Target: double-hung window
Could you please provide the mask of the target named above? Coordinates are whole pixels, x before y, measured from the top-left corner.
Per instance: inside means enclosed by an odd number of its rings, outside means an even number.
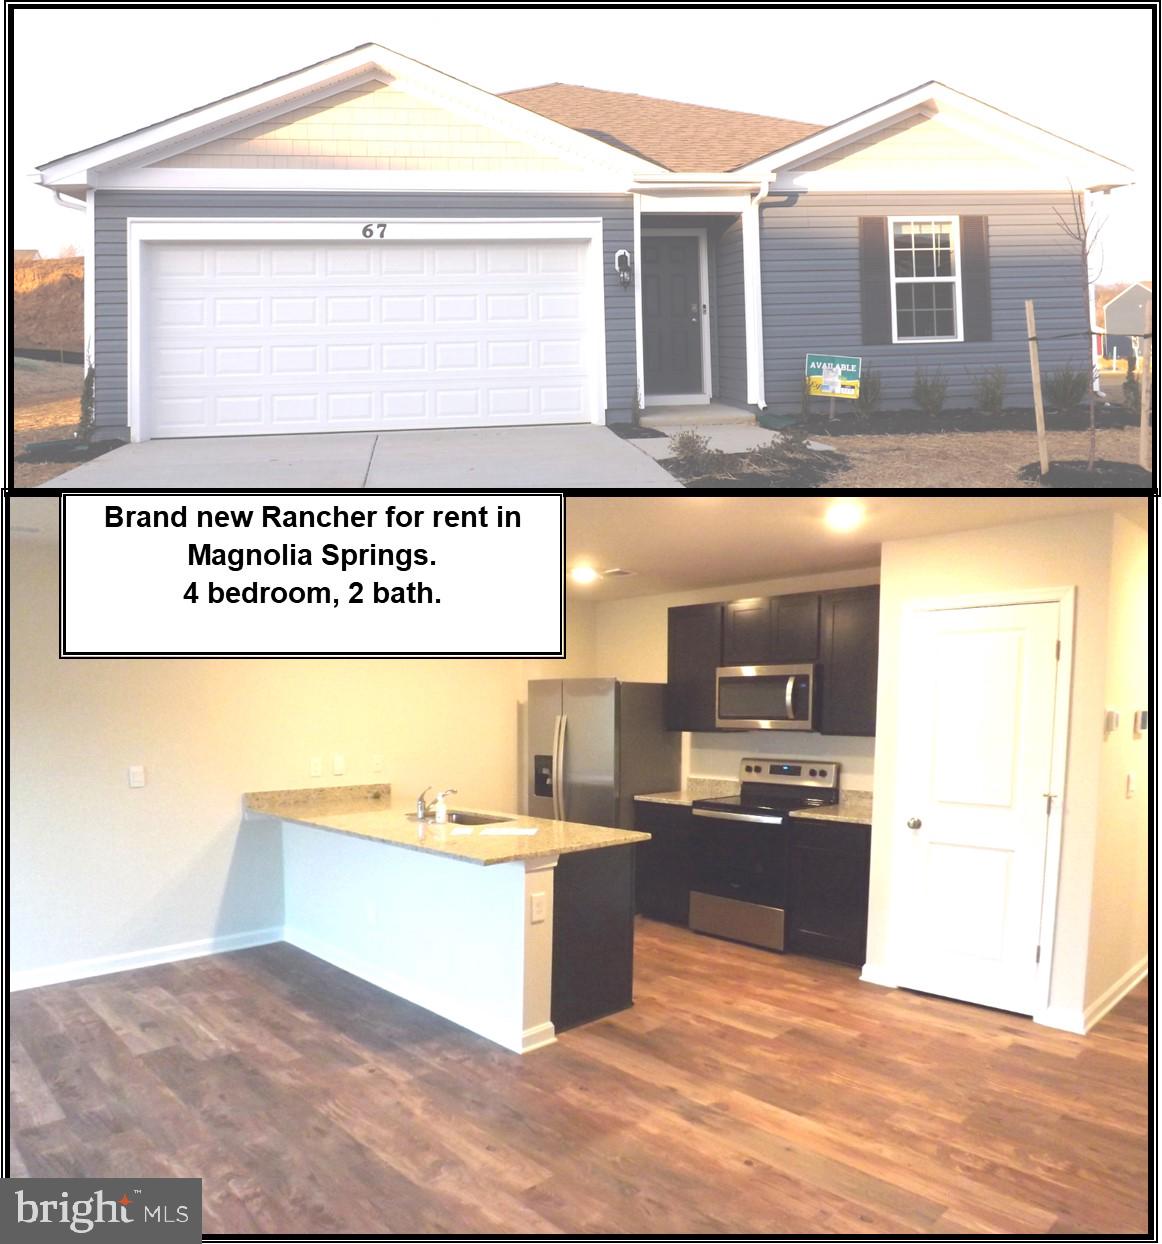
[[[889,217],[892,322],[894,342],[963,341],[959,217],[947,216],[918,218]]]

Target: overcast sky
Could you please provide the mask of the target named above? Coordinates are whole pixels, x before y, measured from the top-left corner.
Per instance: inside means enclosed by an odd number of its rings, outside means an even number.
[[[928,7],[845,9],[511,9],[441,10],[375,9],[22,9],[15,12],[15,243],[53,257],[69,242],[82,249],[82,214],[61,208],[29,177],[36,165],[213,100],[364,42],[378,42],[493,92],[557,80],[829,124],[933,78],[1133,167],[1138,183],[1107,197],[1102,280],[1144,279],[1150,275],[1152,153],[1151,12],[1107,5],[1101,8],[975,9]]]

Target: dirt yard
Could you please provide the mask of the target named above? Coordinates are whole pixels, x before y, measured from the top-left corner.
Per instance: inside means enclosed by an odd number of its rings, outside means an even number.
[[[812,439],[832,446],[850,459],[850,465],[831,479],[827,487],[842,489],[889,488],[916,490],[975,488],[1025,489],[1037,487],[1018,479],[1019,468],[1038,459],[1036,434],[1008,431],[897,434],[834,437],[815,435]],[[1138,456],[1138,428],[1100,428],[1097,435],[1097,457],[1136,464]],[[1088,457],[1088,431],[1053,431],[1048,434],[1050,459],[1068,460]]]
[[[79,365],[53,363],[17,358],[15,362],[14,413],[15,452],[13,466],[15,488],[37,487],[76,465],[65,463],[24,463],[19,461],[23,448],[30,442],[68,438],[78,425],[83,368]]]
[[[16,347],[61,350],[79,353],[84,351],[83,312],[84,263],[81,257],[65,259],[41,260],[16,265],[13,270],[14,315],[13,322],[13,341]]]

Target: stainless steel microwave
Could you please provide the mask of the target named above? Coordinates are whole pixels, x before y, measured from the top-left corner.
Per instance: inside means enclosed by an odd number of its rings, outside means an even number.
[[[716,723],[719,728],[815,731],[816,664],[718,667],[716,679]]]

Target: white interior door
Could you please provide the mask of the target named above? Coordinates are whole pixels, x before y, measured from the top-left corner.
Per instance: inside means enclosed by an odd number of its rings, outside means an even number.
[[[1037,1008],[1036,987],[1053,761],[1060,604],[1053,602],[930,611],[917,614],[902,699],[896,835],[900,885],[892,885],[899,919],[897,949],[900,985],[1029,1015]]]
[[[142,337],[145,437],[211,436],[587,422],[596,416],[592,309],[586,297],[587,242],[559,239],[514,241],[235,242],[152,242],[145,246]]]

